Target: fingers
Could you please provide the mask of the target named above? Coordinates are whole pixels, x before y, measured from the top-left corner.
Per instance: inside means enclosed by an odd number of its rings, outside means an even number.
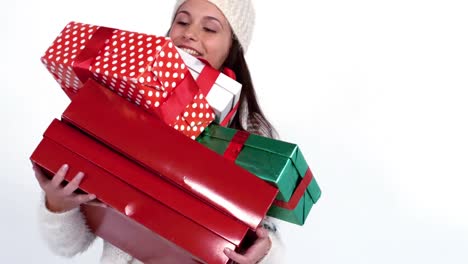
[[[100,207],[106,208],[109,207],[105,204],[97,200],[94,200],[94,199],[90,201],[85,204],[88,205]]]
[[[76,191],[78,189],[79,185],[84,177],[84,173],[82,172],[78,172],[75,176],[63,189],[65,195],[69,195]]]
[[[225,248],[224,250],[224,254],[230,259],[237,263],[249,263],[247,257],[246,257],[243,255],[239,254],[232,250],[228,248]]]
[[[38,182],[42,189],[44,189],[47,183],[49,183],[49,179],[45,176],[39,167],[35,164],[33,164],[33,168],[35,176]]]
[[[42,172],[39,166],[33,163],[33,168],[36,178],[41,186],[44,190],[49,189],[54,189],[58,190],[61,189],[61,183],[64,181],[66,173],[68,172],[69,167],[67,164],[63,164],[52,178],[50,181]],[[65,195],[70,195],[78,189],[81,182],[84,177],[84,172],[78,172],[75,176],[62,190]]]
[[[68,183],[63,186],[62,184],[69,169],[67,164],[62,165],[50,181],[47,176],[46,178],[39,166],[33,164],[33,169],[36,177],[42,189],[44,190],[46,198],[46,207],[53,212],[65,212],[77,207],[84,203],[87,203],[96,199],[96,196],[92,194],[76,194],[75,192],[79,187],[84,177],[84,173],[82,172],[77,173]]]
[[[69,167],[68,164],[63,164],[59,169],[55,175],[53,177],[51,181],[52,188],[53,187],[59,187],[62,182],[64,179]]]
[[[77,195],[75,198],[75,200],[78,205],[90,203],[95,199],[96,199],[96,196],[93,194],[80,194],[82,195]]]
[[[263,259],[268,253],[271,247],[271,242],[268,231],[263,228],[258,228],[256,232],[257,236],[258,236],[253,245],[248,248],[244,255],[235,252],[227,248],[224,251],[225,255],[229,257],[229,258],[237,263],[242,264],[248,264],[257,263]]]
[[[269,233],[268,232],[265,228],[261,227],[259,227],[256,232],[257,237],[260,238],[265,238],[269,237]]]

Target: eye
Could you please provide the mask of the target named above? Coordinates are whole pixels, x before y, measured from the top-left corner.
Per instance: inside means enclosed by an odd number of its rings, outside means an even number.
[[[176,24],[183,26],[189,25],[188,24],[188,22],[181,21],[177,21]]]
[[[216,33],[217,31],[213,29],[206,27],[202,28],[207,32],[212,33]]]

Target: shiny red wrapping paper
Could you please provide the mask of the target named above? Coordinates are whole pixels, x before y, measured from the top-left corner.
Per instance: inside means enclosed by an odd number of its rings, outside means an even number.
[[[54,174],[63,163],[70,165],[67,181],[80,170],[87,174],[80,187],[82,191],[96,194],[98,199],[110,207],[106,208],[83,206],[90,227],[96,234],[146,263],[227,263],[228,259],[222,252],[225,247],[239,250],[265,215],[277,193],[276,189],[228,161],[216,158],[220,156],[172,129],[147,113],[94,82],[89,81],[63,114],[63,121],[54,120],[44,134],[44,138],[31,156],[31,160],[36,163],[50,175]]]
[[[144,167],[170,181],[227,214],[232,216],[254,229],[259,225],[272,203],[278,190],[249,172],[200,144],[182,135],[162,122],[106,89],[95,82],[90,80],[82,91],[75,96],[72,102],[62,114],[62,119],[71,124]]]

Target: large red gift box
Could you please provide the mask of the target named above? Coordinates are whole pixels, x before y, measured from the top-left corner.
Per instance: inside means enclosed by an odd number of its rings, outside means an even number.
[[[45,53],[41,59],[47,68],[71,99],[88,79],[92,78],[121,96],[163,119],[168,124],[193,139],[202,132],[204,128],[214,120],[215,115],[205,98],[205,94],[201,92],[191,75],[188,68],[169,38],[105,27],[74,22],[70,22],[62,31]]]
[[[161,175],[174,184],[190,192],[224,212],[236,218],[254,228],[258,226],[268,210],[278,190],[241,167],[219,155],[215,152],[173,130],[157,119],[96,83],[90,80],[85,88],[78,93],[62,115],[62,119],[102,142],[111,148],[153,172]]]
[[[241,241],[248,231],[248,227],[218,211],[187,193],[156,176],[127,159],[86,136],[74,128],[55,119],[44,134],[44,138],[30,158],[52,176],[62,164],[68,163],[70,167],[66,177],[67,182],[80,170],[85,172],[87,176],[80,185],[80,189],[88,193],[95,193],[99,200],[111,207],[106,209],[87,207],[88,220],[96,233],[106,240],[128,252],[145,262],[165,254],[167,249],[163,251],[155,250],[161,247],[169,247],[171,252],[176,250],[179,254],[166,256],[167,259],[196,258],[208,263],[225,263],[222,254],[222,247],[228,247],[234,249]],[[153,243],[158,240],[167,241],[162,245]],[[121,221],[118,229],[114,229],[115,222]],[[140,239],[134,241],[135,236]]]
[[[205,153],[197,148],[205,149],[202,145],[187,138],[140,109],[93,82],[88,82],[86,86],[73,101],[63,115],[64,121],[55,120],[44,134],[44,138],[31,156],[32,160],[44,169],[49,175],[53,175],[63,163],[67,163],[71,166],[66,181],[80,170],[87,174],[79,188],[83,191],[96,194],[99,200],[110,206],[109,208],[83,207],[90,225],[96,234],[146,263],[150,263],[157,260],[161,263],[227,263],[227,258],[221,251],[226,247],[239,250],[243,243],[249,243],[247,238],[258,225],[276,195],[277,190],[255,177],[242,177],[244,188],[232,178],[244,173],[234,170],[235,174],[230,173],[232,163],[219,161],[211,157],[219,156],[210,151]],[[94,119],[89,127],[100,126],[116,133],[116,137],[104,142],[108,144],[114,140],[135,143],[134,149],[139,147],[144,156],[134,157],[122,155],[68,123],[78,119],[78,125],[86,124],[85,119]],[[155,162],[148,165],[147,159],[158,161],[167,169],[156,172]],[[189,186],[181,186],[179,180],[181,176]],[[212,179],[200,177],[205,171]],[[224,186],[218,184],[220,179],[226,182]],[[143,124],[152,124],[145,130]],[[143,146],[139,145],[139,141],[147,143]],[[202,166],[197,166],[196,162],[203,162]],[[142,125],[135,128],[131,123]],[[125,135],[117,131],[127,131]],[[150,140],[159,137],[160,141]],[[91,130],[83,129],[87,134]],[[251,184],[255,189],[248,188]],[[123,111],[112,112],[118,109]]]

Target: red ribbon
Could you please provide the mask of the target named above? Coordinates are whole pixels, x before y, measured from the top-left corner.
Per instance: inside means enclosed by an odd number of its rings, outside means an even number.
[[[210,65],[207,61],[203,60],[206,65],[195,82],[192,77],[187,74],[185,79],[180,83],[169,96],[169,97],[156,111],[159,117],[168,124],[173,123],[177,116],[179,116],[191,102],[200,89],[203,95],[206,96],[214,85],[220,73],[212,67]],[[95,59],[106,44],[106,40],[111,38],[113,33],[117,29],[105,27],[99,27],[88,41],[85,47],[77,56],[73,65],[73,70],[82,83],[86,82],[91,76],[89,69]],[[238,103],[223,121],[222,124],[226,125],[238,107]],[[229,69],[225,69],[226,74],[235,80],[235,75],[233,71]]]
[[[221,120],[220,126],[227,126],[229,123],[234,114],[236,113],[238,108],[240,104],[240,100],[239,100],[230,112],[226,116],[222,122]]]
[[[209,92],[215,83],[220,73],[220,72],[213,68],[206,60],[200,59],[205,65],[199,75],[196,81],[196,82],[204,96],[207,96]]]
[[[284,208],[288,210],[294,210],[307,189],[308,185],[309,185],[313,178],[312,172],[311,172],[310,168],[308,168],[306,173],[299,184],[288,202],[277,200],[273,201],[273,205]]]
[[[85,47],[77,56],[73,65],[73,69],[75,73],[82,83],[86,82],[91,76],[89,69],[92,63],[106,44],[106,40],[112,37],[112,35],[115,29],[106,27],[99,27],[96,31],[88,41]]]
[[[197,85],[190,74],[186,74],[187,77],[183,79],[169,96],[169,97],[156,111],[159,117],[168,124],[172,124],[175,120],[193,100],[198,91]],[[83,83],[91,77],[90,67],[99,53],[106,45],[106,40],[111,38],[115,29],[106,27],[99,27],[88,41],[85,47],[77,56],[73,65],[74,72]],[[208,82],[203,85],[208,85]]]
[[[205,63],[205,66],[200,73],[196,81],[197,84],[201,91],[203,95],[207,96],[220,74],[220,72],[213,68],[207,61],[203,59],[198,59]],[[239,101],[228,114],[220,123],[221,126],[227,126],[233,115],[236,113],[239,106]],[[223,73],[232,79],[236,80],[236,76],[234,72],[230,69],[224,66]]]
[[[236,80],[236,75],[234,71],[227,67],[224,67],[223,69],[223,73],[229,77],[234,80]]]
[[[195,96],[199,91],[195,81],[189,72],[185,77],[177,86],[169,96],[167,100],[159,107],[155,110],[160,118],[167,124],[172,124],[175,120],[177,116],[181,115],[184,110],[193,100]]]
[[[294,210],[306,191],[308,186],[313,179],[313,175],[309,167],[301,180],[298,186],[297,186],[288,202],[277,200],[273,201],[273,205],[284,208],[288,210]],[[223,155],[227,159],[232,161],[236,160],[244,145],[250,134],[245,131],[237,131],[232,139],[229,144]]]
[[[244,131],[237,131],[234,136],[231,140],[227,148],[223,154],[225,158],[229,160],[234,161],[236,160],[244,145],[250,134],[248,132]]]

